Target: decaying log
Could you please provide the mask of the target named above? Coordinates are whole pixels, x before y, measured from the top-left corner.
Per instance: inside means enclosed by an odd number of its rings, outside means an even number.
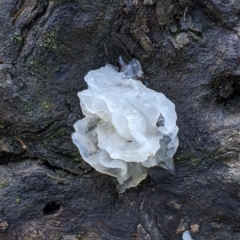
[[[112,240],[139,239],[167,239],[176,240],[181,239],[184,231],[189,230],[194,240],[213,239],[240,239],[240,195],[239,190],[240,130],[240,2],[236,0],[229,1],[217,0],[90,0],[1,0],[0,5],[0,191],[0,240],[47,239],[107,239]],[[72,125],[82,117],[77,92],[86,88],[83,78],[88,71],[110,63],[116,65],[119,54],[128,61],[136,57],[141,63],[145,74],[143,83],[150,88],[162,92],[177,105],[180,147],[175,157],[177,177],[168,176],[162,169],[151,169],[148,178],[137,187],[119,195],[116,191],[116,180],[108,176],[99,174],[82,161],[81,157],[71,140]]]

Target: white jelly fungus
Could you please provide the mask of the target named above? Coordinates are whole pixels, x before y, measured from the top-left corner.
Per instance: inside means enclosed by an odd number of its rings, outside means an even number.
[[[78,93],[82,112],[86,116],[81,120],[77,121],[74,125],[75,131],[72,135],[72,140],[79,150],[83,159],[99,172],[116,177],[118,181],[118,191],[123,192],[128,188],[136,186],[147,176],[147,169],[154,166],[160,166],[174,172],[173,156],[178,146],[176,119],[175,105],[161,93],[152,90],[144,86],[141,81],[134,80],[143,74],[139,60],[133,59],[127,66],[120,57],[119,62],[122,67],[120,73],[117,67],[110,65],[89,72],[84,78],[89,88]]]
[[[184,231],[182,236],[182,240],[193,240],[193,238],[191,236],[189,231],[187,230],[188,231]]]

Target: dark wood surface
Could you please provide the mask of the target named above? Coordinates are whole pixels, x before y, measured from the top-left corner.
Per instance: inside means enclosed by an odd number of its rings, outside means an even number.
[[[217,239],[240,240],[240,195],[239,191],[240,113],[240,69],[239,65],[240,53],[240,1],[207,0],[158,0],[74,0],[39,0],[1,0],[0,5],[0,201],[0,240],[50,239],[59,240],[116,239],[149,240],[181,240],[183,231],[190,230],[194,240]],[[120,54],[126,61],[136,57],[141,63],[145,74],[143,83],[150,88],[162,92],[177,105],[180,146],[175,157],[177,176],[173,177],[160,169],[150,169],[148,178],[136,188],[131,189],[120,195],[116,192],[116,180],[108,176],[98,173],[83,162],[71,139],[74,123],[82,117],[77,92],[86,88],[83,78],[89,70],[98,68],[108,63],[117,65],[117,59]]]

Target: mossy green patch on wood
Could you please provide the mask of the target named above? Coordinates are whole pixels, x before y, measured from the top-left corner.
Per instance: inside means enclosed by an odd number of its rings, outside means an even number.
[[[9,186],[9,182],[5,181],[0,181],[0,189],[5,188]]]
[[[24,66],[24,70],[30,72],[31,75],[33,76],[37,76],[37,78],[35,79],[35,83],[37,86],[39,82],[39,78],[44,78],[45,80],[45,81],[52,78],[54,75],[59,69],[59,68],[54,62],[47,60],[48,58],[48,53],[47,55],[46,52],[40,57],[36,56],[31,56],[27,61]]]
[[[193,157],[189,159],[189,162],[191,166],[195,167],[199,165],[200,164],[200,160],[194,157]]]
[[[21,204],[21,199],[20,198],[16,198],[15,201],[15,202],[19,204],[20,202]]]
[[[57,131],[56,134],[58,136],[63,136],[67,135],[70,131],[68,128],[64,127],[63,127]]]
[[[56,240],[63,240],[63,236],[59,233],[57,235],[53,236],[53,238],[51,239]]]
[[[181,161],[185,159],[185,157],[181,155],[176,155],[174,158],[175,161]]]
[[[52,108],[52,103],[48,101],[43,101],[42,104],[42,109],[44,110],[48,110]]]
[[[49,50],[54,52],[61,53],[65,52],[69,50],[70,49],[59,40],[59,32],[60,28],[55,28],[51,30],[43,34],[43,35],[40,39],[38,43],[38,45],[40,48],[44,48],[44,51]]]
[[[60,139],[65,136],[70,136],[70,132],[71,132],[69,128],[65,127],[58,128],[60,127],[55,123],[54,125],[53,123],[53,127],[52,125],[49,130],[52,134],[47,136],[43,139],[43,145],[45,146],[49,144],[49,142],[50,142],[54,139]],[[53,151],[56,152],[56,150]]]

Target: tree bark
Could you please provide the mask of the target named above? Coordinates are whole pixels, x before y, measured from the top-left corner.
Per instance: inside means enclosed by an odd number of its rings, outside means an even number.
[[[240,2],[235,0],[73,0],[1,0],[0,5],[0,114],[0,240],[47,239],[96,239],[123,240],[127,239],[180,240],[183,232],[189,229],[194,240],[213,239],[240,239],[240,195],[239,191],[240,129]],[[175,103],[178,119],[180,145],[175,158],[177,177],[170,177],[161,169],[150,169],[148,178],[136,188],[130,189],[119,195],[116,191],[116,179],[98,173],[85,163],[70,138],[74,123],[82,117],[77,93],[87,87],[83,79],[87,72],[110,63],[117,66],[117,59],[121,54],[126,61],[136,57],[143,66],[144,76],[143,83],[150,88],[163,93]]]

